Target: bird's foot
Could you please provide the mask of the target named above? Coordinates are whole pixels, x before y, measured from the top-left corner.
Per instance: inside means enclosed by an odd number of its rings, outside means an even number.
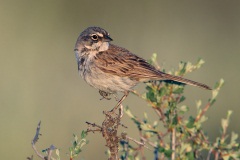
[[[111,100],[110,96],[109,98],[110,94],[110,93],[100,90],[99,89],[99,94],[103,97],[99,100],[108,99],[106,100]]]

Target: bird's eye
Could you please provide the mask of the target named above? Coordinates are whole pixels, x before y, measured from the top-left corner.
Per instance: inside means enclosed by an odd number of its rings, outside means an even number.
[[[92,35],[91,36],[92,40],[98,40],[98,35],[94,34]]]

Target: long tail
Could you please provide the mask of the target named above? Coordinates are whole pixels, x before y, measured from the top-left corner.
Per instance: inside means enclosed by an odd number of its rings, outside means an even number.
[[[211,90],[212,90],[210,87],[204,84],[197,82],[187,79],[177,76],[175,76],[165,73],[161,72],[161,79],[165,80],[169,80],[179,82],[181,83],[190,85],[199,87],[204,89]]]

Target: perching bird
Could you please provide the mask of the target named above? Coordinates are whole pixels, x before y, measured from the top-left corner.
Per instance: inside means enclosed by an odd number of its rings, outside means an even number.
[[[109,94],[113,94],[117,92],[123,92],[124,95],[114,108],[117,108],[128,95],[128,93],[132,90],[134,86],[141,82],[145,82],[153,80],[169,80],[199,87],[205,89],[211,90],[211,88],[204,84],[180,77],[171,75],[158,70],[153,66],[143,59],[132,53],[126,49],[115,45],[111,44],[112,39],[107,31],[99,27],[89,27],[82,32],[79,36],[75,45],[75,49],[74,49],[78,65],[78,69],[81,76],[87,83],[100,91],[99,93],[104,97]]]

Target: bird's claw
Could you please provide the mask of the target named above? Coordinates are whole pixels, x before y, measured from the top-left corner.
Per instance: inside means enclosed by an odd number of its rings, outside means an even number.
[[[99,90],[99,94],[103,97],[99,100],[108,99],[106,100],[111,100],[110,96],[109,98],[110,94],[111,93],[104,92],[106,91]]]

